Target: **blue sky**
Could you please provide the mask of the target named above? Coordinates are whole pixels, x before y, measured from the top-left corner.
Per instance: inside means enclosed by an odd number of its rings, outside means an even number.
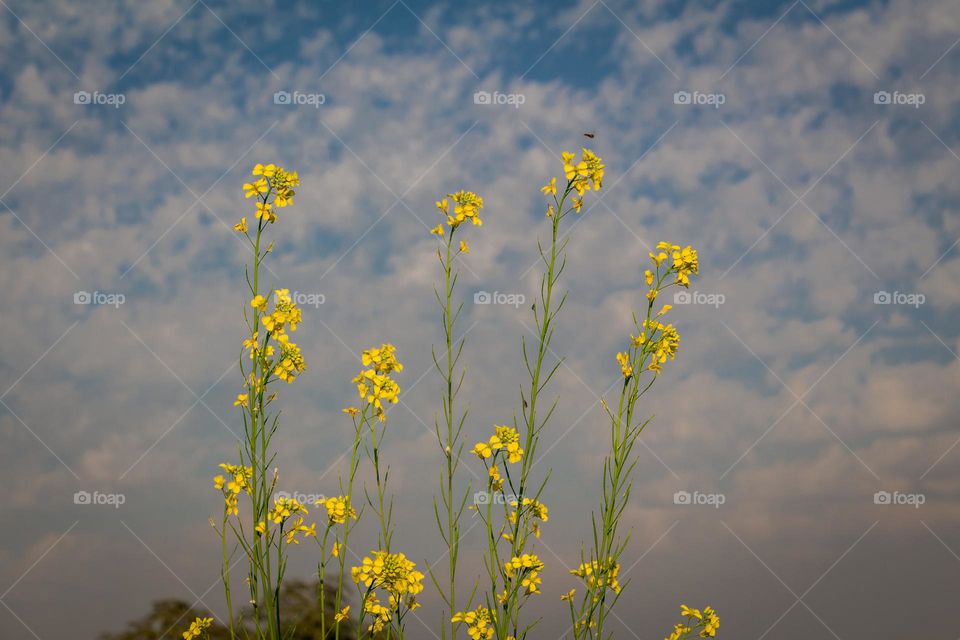
[[[325,300],[305,310],[299,337],[311,369],[284,397],[284,426],[277,440],[285,489],[307,493],[329,492],[350,433],[339,409],[350,400],[356,353],[376,342],[393,341],[407,365],[404,402],[393,411],[387,448],[401,511],[398,536],[418,562],[434,557],[439,536],[427,525],[438,459],[430,430],[440,389],[428,353],[441,334],[433,299],[435,199],[462,187],[485,196],[486,221],[461,264],[471,440],[512,414],[523,369],[517,345],[534,324],[528,306],[472,305],[480,290],[532,296],[537,289],[536,238],[547,232],[539,186],[559,170],[559,152],[589,142],[608,164],[605,188],[568,229],[570,266],[562,285],[570,292],[551,357],[564,359],[552,389],[561,399],[540,467],[555,471],[546,496],[552,515],[540,551],[547,561],[541,638],[560,636],[558,595],[573,586],[566,571],[587,531],[586,508],[599,488],[604,422],[598,402],[619,376],[614,360],[646,291],[641,279],[648,248],[661,239],[697,246],[702,261],[696,301],[673,309],[683,346],[643,411],[656,417],[645,435],[628,519],[635,533],[627,562],[634,577],[616,634],[625,638],[665,634],[679,601],[714,601],[731,636],[762,638],[953,636],[952,594],[960,582],[960,529],[957,524],[960,264],[958,87],[960,16],[950,2],[636,3],[331,3],[102,2],[83,4],[4,1],[0,9],[0,240],[4,301],[0,372],[4,542],[0,552],[0,626],[9,638],[90,637],[143,613],[156,598],[178,596],[222,611],[209,515],[219,507],[208,482],[218,462],[230,458],[239,421],[230,404],[240,381],[234,363],[241,335],[243,247],[229,228],[248,209],[240,189],[255,162],[277,162],[301,172],[297,203],[275,227],[270,283]],[[120,509],[73,504],[80,490],[124,494]],[[725,496],[720,509],[674,504],[677,490]],[[875,504],[877,490],[924,497],[922,507]],[[80,291],[124,295],[121,306],[74,304]],[[275,104],[277,91],[323,97],[320,106]],[[428,594],[416,637],[425,637],[438,609]],[[477,104],[474,94],[485,91],[523,104]],[[314,559],[304,552],[294,572],[305,577]],[[109,104],[76,104],[83,90]]]

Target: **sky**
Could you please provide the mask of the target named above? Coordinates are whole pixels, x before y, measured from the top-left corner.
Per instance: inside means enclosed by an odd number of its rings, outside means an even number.
[[[1,0],[0,18],[0,285],[4,291],[0,351],[0,636],[12,639],[92,638],[146,613],[155,599],[176,597],[223,614],[216,536],[206,521],[221,508],[210,482],[218,463],[232,459],[242,423],[232,401],[242,382],[236,360],[245,332],[243,266],[249,254],[230,227],[252,208],[240,189],[255,163],[276,162],[301,174],[296,202],[273,227],[268,281],[304,296],[303,324],[296,333],[310,369],[280,396],[284,412],[276,442],[283,491],[331,494],[353,432],[341,408],[352,402],[359,350],[389,340],[406,366],[384,447],[397,507],[397,544],[420,565],[441,557],[430,510],[442,460],[431,431],[441,392],[429,348],[443,340],[433,289],[438,277],[435,200],[462,187],[483,195],[485,225],[468,231],[472,252],[459,261],[469,442],[514,414],[524,373],[519,341],[533,338],[532,301],[540,281],[536,243],[550,231],[539,186],[560,172],[560,153],[589,143],[608,166],[604,187],[564,229],[569,263],[559,286],[568,293],[548,360],[562,363],[547,393],[559,403],[543,437],[535,472],[552,476],[543,496],[551,514],[537,549],[546,563],[543,594],[531,604],[539,638],[561,638],[567,621],[561,603],[599,492],[607,426],[599,401],[614,394],[620,372],[613,357],[629,340],[631,310],[643,308],[647,253],[660,239],[698,249],[701,274],[670,314],[682,337],[680,351],[640,407],[653,420],[643,435],[626,523],[633,531],[621,573],[632,580],[615,613],[617,639],[666,636],[681,602],[718,608],[723,638],[956,638],[956,596],[960,583],[960,327],[960,128],[960,12],[952,0],[909,2],[520,2],[516,3],[131,1],[74,3]],[[432,639],[440,611],[428,587],[410,637]],[[461,576],[480,573],[481,528],[467,529]],[[290,560],[290,576],[310,577],[317,558],[305,547]],[[376,541],[360,535],[360,555]]]

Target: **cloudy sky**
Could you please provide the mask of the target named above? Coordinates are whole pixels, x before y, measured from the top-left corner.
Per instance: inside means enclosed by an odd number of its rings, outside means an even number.
[[[276,162],[301,172],[297,202],[274,227],[269,282],[315,297],[297,334],[310,368],[282,397],[284,413],[277,441],[284,490],[330,494],[352,428],[339,409],[352,400],[357,351],[390,340],[406,364],[403,402],[391,411],[386,453],[398,502],[397,543],[420,564],[440,555],[430,509],[441,458],[430,433],[440,394],[428,349],[443,338],[431,287],[437,277],[434,199],[462,187],[485,197],[485,226],[469,231],[473,252],[460,263],[470,441],[512,416],[524,368],[518,346],[534,327],[529,305],[473,304],[480,291],[533,296],[538,282],[536,240],[548,231],[538,187],[559,169],[559,152],[590,142],[607,164],[607,184],[568,227],[569,267],[561,286],[569,292],[550,357],[564,361],[550,391],[560,398],[535,470],[554,473],[545,495],[552,515],[539,546],[546,567],[538,638],[557,638],[566,628],[560,605],[598,492],[606,426],[598,402],[620,375],[612,357],[628,338],[631,310],[642,306],[647,248],[662,239],[699,248],[702,275],[672,314],[683,338],[680,352],[641,409],[655,418],[645,434],[627,518],[634,534],[622,570],[633,581],[618,610],[616,638],[661,638],[673,623],[678,603],[715,605],[731,638],[955,638],[960,566],[960,328],[960,155],[960,11],[953,0],[910,2],[522,2],[518,3],[129,1],[80,3],[1,0],[0,18],[0,276],[4,293],[0,350],[0,527],[0,635],[5,638],[91,638],[145,613],[156,598],[177,597],[222,612],[215,536],[206,520],[221,508],[209,480],[219,462],[232,459],[241,424],[231,402],[240,385],[244,247],[229,227],[251,208],[240,190],[254,162]],[[430,639],[439,611],[429,589],[411,637]],[[122,506],[74,504],[77,491],[123,495]],[[479,571],[480,528],[468,533],[464,576]],[[308,577],[316,559],[305,550],[291,563],[291,574]]]

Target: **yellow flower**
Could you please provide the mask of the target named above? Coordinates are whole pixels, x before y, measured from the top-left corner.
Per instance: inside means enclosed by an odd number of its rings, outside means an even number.
[[[645,270],[644,275],[647,286],[652,286],[654,278],[654,274],[648,269],[649,270]]]
[[[296,377],[306,369],[306,364],[299,348],[295,343],[289,342],[285,334],[279,337],[284,338],[281,342],[281,353],[273,372],[279,379],[291,384],[296,378]]]
[[[397,359],[395,355],[396,347],[389,343],[384,343],[378,348],[373,348],[363,351],[361,355],[361,363],[365,366],[373,365],[376,373],[387,374],[394,371],[401,372],[404,366]]]
[[[551,203],[547,208],[546,213],[546,217],[548,218],[552,218],[555,212],[554,206]]]
[[[349,415],[354,416],[358,414],[360,412],[358,408],[354,407],[351,407],[353,406],[342,409],[342,413],[343,412]]]
[[[513,578],[515,574],[519,574],[520,586],[526,589],[526,593],[531,594],[540,593],[539,588],[541,581],[539,575],[545,565],[536,554],[523,554],[514,557],[503,566],[508,577]]]
[[[495,465],[492,465],[488,471],[490,486],[493,490],[498,491],[502,489],[503,483],[504,481],[499,472],[499,468]]]
[[[248,394],[238,394],[234,402],[234,406],[239,406],[248,407]]]
[[[330,525],[337,524],[344,524],[348,518],[357,519],[357,513],[350,504],[349,498],[344,496],[330,497],[332,498],[321,499],[316,502],[317,505],[324,506],[327,510]]]
[[[570,152],[564,151],[561,155],[564,167],[565,176],[568,181],[574,180],[577,177],[586,177],[588,174],[587,162],[583,161],[576,164],[572,162],[575,158],[575,154]]]
[[[245,192],[245,198],[249,198],[255,195],[262,195],[268,192],[267,180],[265,178],[261,178],[253,183],[246,183],[242,185]]]
[[[462,253],[470,253],[470,249],[469,246],[466,241],[461,240],[459,243],[459,251]]]
[[[620,352],[616,356],[616,361],[620,364],[622,373],[625,379],[629,379],[633,374],[633,370],[628,353]]]
[[[446,198],[438,204],[438,208],[447,215],[448,224],[452,227],[456,228],[463,222],[469,219],[472,224],[480,227],[483,223],[479,213],[484,205],[483,199],[475,193],[467,191],[461,190],[447,196],[454,201],[454,206],[452,214],[448,213]]]
[[[266,300],[263,295],[256,295],[250,302],[251,307],[258,310],[258,311],[265,312],[267,307]]]
[[[246,217],[241,217],[240,222],[234,225],[234,230],[243,233],[248,233],[248,228],[247,221]]]
[[[437,226],[432,229],[431,229],[430,233],[435,235],[442,236],[445,234],[442,224],[438,224]]]
[[[684,287],[689,287],[689,276],[698,274],[699,267],[697,251],[688,246],[682,249],[675,246],[672,252],[673,263],[672,268],[677,274],[677,284]]]
[[[472,611],[457,612],[452,617],[450,622],[466,624],[468,628],[468,635],[473,640],[488,640],[494,636],[494,628],[491,626],[493,615],[487,607],[481,606]]]
[[[612,558],[608,558],[606,563],[601,563],[596,560],[586,563],[581,563],[577,569],[569,571],[570,573],[583,579],[589,588],[608,588],[616,594],[620,594],[621,586],[618,580],[618,576],[620,569],[620,565]]]
[[[339,623],[348,618],[350,607],[351,606],[347,605],[336,614],[334,618],[335,622]]]
[[[202,634],[206,636],[206,631],[213,625],[213,618],[205,618],[197,617],[191,624],[188,630],[181,635],[186,640],[191,640],[195,638],[199,638]]]
[[[583,203],[583,199],[575,197],[572,202],[572,208],[579,214],[581,210]]]
[[[541,188],[542,193],[546,195],[556,195],[557,191],[556,184],[556,177],[551,178],[550,182]]]
[[[589,149],[582,148],[582,157],[587,166],[587,170],[590,180],[592,181],[594,190],[600,191],[604,174],[605,166],[600,158]]]
[[[561,595],[561,601],[572,601],[576,594],[576,589],[572,589],[565,594]]]
[[[218,475],[213,478],[214,487],[219,490],[222,490],[225,484],[225,480],[222,475]]]
[[[307,515],[308,511],[305,506],[294,498],[280,496],[275,498],[273,507],[267,515],[267,518],[276,524],[282,524],[288,519],[299,514]],[[302,524],[302,517],[297,525]]]
[[[276,166],[272,164],[264,165],[257,163],[251,172],[253,176],[265,176],[269,178],[273,177],[276,171]]]
[[[509,463],[513,464],[519,462],[522,458],[524,451],[519,445],[520,439],[519,432],[512,428],[505,426],[495,426],[495,435],[490,438],[489,443],[490,447],[494,449],[498,449],[502,448],[506,450]]]
[[[489,458],[492,454],[492,450],[488,443],[480,441],[482,442],[477,442],[471,452],[478,456],[479,458],[484,459]]]
[[[351,577],[355,582],[373,590],[382,589],[386,591],[392,596],[401,597],[407,595],[415,595],[423,591],[423,574],[415,569],[416,565],[402,553],[387,553],[385,550],[371,551],[371,556],[363,558],[361,565],[353,567],[351,571]]]
[[[272,211],[272,205],[268,203],[258,202],[257,203],[256,217],[272,223],[276,221],[276,215]]]

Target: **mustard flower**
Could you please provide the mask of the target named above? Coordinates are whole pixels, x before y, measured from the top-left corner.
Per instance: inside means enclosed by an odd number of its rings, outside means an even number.
[[[449,211],[446,198],[438,204],[438,208],[446,214],[448,225],[455,228],[468,219],[473,225],[480,226],[484,223],[478,214],[484,205],[483,199],[475,193],[468,191],[461,190],[447,196],[454,202],[454,206],[452,214]]]
[[[536,554],[524,554],[514,557],[504,565],[507,576],[512,577],[519,574],[520,583],[521,587],[525,588],[527,594],[540,593],[539,588],[541,581],[539,574],[544,569],[544,564]]]
[[[556,177],[551,178],[550,182],[541,188],[541,192],[547,195],[556,195],[557,191],[556,182]]]
[[[324,506],[327,510],[329,522],[330,525],[339,524],[344,524],[348,518],[356,519],[357,515],[356,511],[350,504],[349,497],[343,496],[330,497],[332,498],[320,499],[315,503],[319,506]]]
[[[191,624],[188,630],[181,635],[186,640],[191,640],[207,634],[207,630],[213,625],[213,618],[205,618],[197,617]]]
[[[253,183],[246,183],[242,185],[245,193],[245,197],[248,198],[258,195],[265,195],[269,190],[266,178],[261,178]]]
[[[520,446],[520,435],[518,431],[512,428],[505,426],[495,426],[495,434],[490,440],[491,446],[495,448],[502,448],[506,451],[508,458],[508,462],[512,464],[519,462],[522,458],[524,451]]]
[[[633,369],[631,364],[629,355],[623,351],[616,354],[616,360],[620,365],[622,374],[625,379],[629,379],[633,374]]]
[[[401,599],[407,598],[406,603],[408,607],[416,601],[409,598],[422,592],[424,588],[423,584],[424,574],[416,570],[416,565],[402,553],[391,553],[381,550],[376,550],[371,552],[370,556],[363,558],[362,564],[351,568],[351,576],[353,580],[371,590],[383,590],[390,596],[392,604],[400,605]]]
[[[493,615],[489,608],[481,606],[474,610],[455,613],[451,620],[454,623],[461,623],[467,625],[469,637],[473,640],[488,640],[494,636],[494,628],[491,626]]]
[[[587,585],[591,589],[599,587],[606,589],[607,587],[616,594],[620,594],[621,586],[618,580],[618,576],[620,569],[620,565],[612,558],[608,558],[606,563],[601,563],[596,560],[593,560],[587,563],[581,563],[578,568],[570,571],[571,574],[581,578]]]

